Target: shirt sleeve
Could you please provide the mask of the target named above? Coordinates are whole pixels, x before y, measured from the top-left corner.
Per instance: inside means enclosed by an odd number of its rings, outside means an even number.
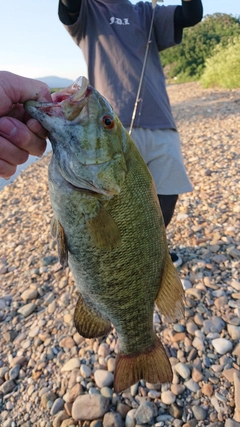
[[[176,44],[181,42],[182,36],[182,32],[183,28],[190,27],[195,25],[202,20],[203,14],[203,8],[201,0],[196,0],[186,1],[182,0],[182,6],[177,6],[175,10],[174,17],[174,30],[175,34],[174,35]]]
[[[77,21],[81,6],[82,0],[65,0],[65,4],[60,0],[59,0],[58,13],[60,21],[65,25],[71,25],[75,23]],[[75,15],[70,15],[73,14]]]
[[[154,25],[153,30],[159,52],[176,44],[175,37],[174,18],[175,10],[177,6],[172,6],[156,5],[155,10]],[[180,41],[177,43],[180,43],[181,39]]]

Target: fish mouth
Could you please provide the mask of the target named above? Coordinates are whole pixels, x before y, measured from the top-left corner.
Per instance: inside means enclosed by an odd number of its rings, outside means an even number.
[[[92,91],[92,87],[90,86],[87,78],[81,75],[74,83],[68,87],[58,92],[54,92],[52,95],[53,102],[48,102],[28,101],[24,104],[25,108],[30,114],[34,116],[33,109],[37,109],[40,112],[49,117],[56,117],[63,118],[69,121],[73,121],[77,119],[84,109],[85,106],[87,110],[87,104],[88,98]]]

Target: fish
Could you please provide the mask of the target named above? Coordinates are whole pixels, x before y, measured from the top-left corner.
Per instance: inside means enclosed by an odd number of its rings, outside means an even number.
[[[52,154],[48,174],[50,198],[53,210],[52,233],[57,241],[59,259],[63,267],[69,266],[79,292],[79,296],[74,313],[74,320],[77,331],[85,338],[95,338],[107,335],[111,330],[113,325],[117,333],[119,350],[117,354],[113,388],[118,394],[142,379],[152,384],[171,382],[173,377],[171,365],[163,344],[154,331],[153,318],[155,303],[164,319],[169,322],[182,317],[184,312],[184,291],[176,269],[172,263],[168,248],[164,223],[153,179],[136,146],[109,103],[83,76],[78,78],[71,86],[53,94],[53,102],[41,102],[30,100],[25,103],[25,110],[47,129],[52,147]]]

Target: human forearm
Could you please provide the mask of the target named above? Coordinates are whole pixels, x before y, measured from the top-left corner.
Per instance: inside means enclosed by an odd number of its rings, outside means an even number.
[[[189,27],[196,25],[197,23],[201,21],[203,14],[202,0],[182,0],[182,6],[178,6],[175,11],[174,18],[174,24],[182,28]]]

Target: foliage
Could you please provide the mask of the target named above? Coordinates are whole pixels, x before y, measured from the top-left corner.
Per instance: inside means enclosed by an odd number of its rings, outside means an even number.
[[[227,45],[229,39],[240,35],[240,17],[236,18],[231,15],[217,13],[212,15],[208,15],[203,18],[202,22],[193,27],[184,29],[182,43],[170,49],[167,49],[160,54],[162,64],[165,69],[166,65],[168,69],[167,78],[173,78],[177,75],[178,81],[197,79],[201,76],[204,70],[207,58],[211,57],[215,48],[220,42],[223,47]]]
[[[204,87],[219,86],[225,88],[233,88],[240,87],[240,34],[239,36],[229,41],[225,47],[221,44],[217,46],[214,50],[212,57],[206,60],[206,67],[200,79],[200,81]]]

